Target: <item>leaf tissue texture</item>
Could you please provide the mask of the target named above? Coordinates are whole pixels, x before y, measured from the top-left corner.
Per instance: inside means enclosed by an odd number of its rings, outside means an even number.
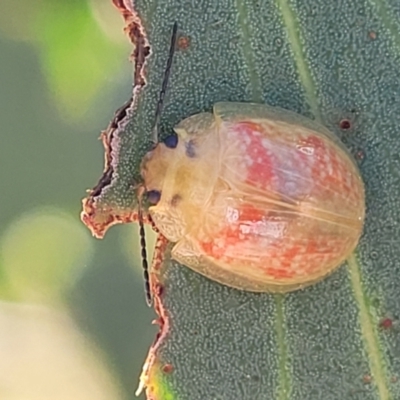
[[[127,31],[135,46],[135,76],[133,100],[103,135],[107,150],[106,172],[99,185],[84,202],[83,220],[100,237],[110,224],[134,220],[137,201],[133,188],[140,179],[140,163],[149,146],[157,103],[165,68],[173,22],[179,23],[179,38],[161,120],[161,138],[168,136],[179,121],[195,113],[207,111],[218,101],[249,101],[279,106],[318,120],[340,138],[356,159],[365,183],[367,208],[365,229],[357,250],[339,270],[316,285],[287,295],[252,294],[228,288],[213,282],[166,257],[161,271],[153,271],[152,279],[158,282],[155,304],[160,316],[160,333],[150,351],[141,380],[150,399],[295,400],[400,399],[400,82],[400,3],[395,0],[255,0],[149,1],[113,0],[127,21]]]

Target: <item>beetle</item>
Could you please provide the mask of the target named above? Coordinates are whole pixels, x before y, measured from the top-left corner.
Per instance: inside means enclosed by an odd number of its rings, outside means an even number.
[[[212,112],[202,112],[186,118],[174,128],[175,134],[168,137],[162,142],[158,141],[156,124],[153,148],[143,158],[141,168],[144,190],[151,205],[147,211],[158,231],[174,245],[171,252],[173,259],[207,277],[230,287],[255,292],[286,292],[298,289],[320,280],[342,264],[354,250],[361,236],[365,214],[365,200],[364,187],[360,172],[350,153],[334,134],[317,122],[288,110],[262,104],[221,102],[214,105]],[[173,44],[176,39],[173,34],[170,55],[156,114],[158,120],[172,62]]]

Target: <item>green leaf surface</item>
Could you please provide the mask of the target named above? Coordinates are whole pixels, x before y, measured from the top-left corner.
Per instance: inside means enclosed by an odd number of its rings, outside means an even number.
[[[131,13],[131,4],[122,0],[113,0],[125,14],[136,49],[150,45],[151,53],[143,67],[143,59],[136,63],[134,102],[109,126],[106,143],[107,155],[106,176],[84,203],[83,219],[99,237],[111,223],[132,220],[136,204],[134,184],[140,181],[139,169],[141,160],[149,146],[156,106],[166,62],[172,25],[177,20],[182,41],[176,53],[161,124],[162,137],[169,135],[174,125],[187,116],[210,109],[218,101],[251,101],[283,107],[316,119],[340,137],[357,159],[366,185],[367,211],[365,230],[357,251],[344,266],[322,282],[303,290],[285,295],[253,294],[231,289],[210,281],[167,258],[159,277],[163,290],[156,297],[156,306],[161,318],[161,333],[150,352],[143,379],[150,399],[277,399],[281,400],[360,399],[400,399],[400,327],[398,322],[400,305],[400,146],[398,128],[400,124],[400,5],[394,0],[369,1],[363,0],[326,1],[322,0],[245,0],[163,1],[137,0],[134,4],[140,23]],[[341,129],[343,119],[350,122],[350,129]]]

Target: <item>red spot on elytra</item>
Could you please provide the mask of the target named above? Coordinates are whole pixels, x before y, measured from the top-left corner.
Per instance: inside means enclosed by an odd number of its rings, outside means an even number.
[[[300,250],[300,246],[296,244],[294,244],[294,245],[288,248],[287,249],[283,254],[283,258],[284,257],[288,259],[292,259],[298,254]]]
[[[239,216],[238,223],[253,222],[260,221],[266,214],[264,211],[257,208],[250,204],[244,204],[239,210]]]
[[[326,147],[324,141],[320,138],[314,135],[310,135],[301,141],[301,145],[312,148],[316,151],[319,152],[323,151],[322,152],[326,151]]]
[[[226,227],[217,234],[212,242],[206,242],[200,243],[204,252],[209,255],[217,259],[223,257],[225,253],[225,249],[229,246],[237,247],[246,244],[246,239],[243,238],[242,226],[250,226],[254,223],[260,221],[267,216],[265,211],[255,207],[248,203],[244,203],[238,210],[238,217],[236,221],[227,223]]]
[[[247,176],[245,181],[253,185],[257,183],[261,187],[267,187],[274,175],[273,158],[271,154],[269,154],[262,141],[265,137],[262,126],[256,123],[249,121],[245,121],[235,124],[235,130],[239,131],[242,138],[242,143],[246,143],[246,148],[244,152],[244,156],[252,160],[252,164],[247,167]]]

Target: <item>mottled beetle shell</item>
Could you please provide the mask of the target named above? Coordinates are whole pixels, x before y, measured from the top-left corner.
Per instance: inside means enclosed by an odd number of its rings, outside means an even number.
[[[348,152],[330,132],[315,122],[289,111],[264,105],[244,103],[219,103],[214,106],[214,113],[201,113],[183,120],[175,129],[179,139],[177,147],[172,149],[161,143],[143,159],[142,172],[146,189],[161,191],[161,198],[157,205],[150,207],[149,212],[156,226],[165,237],[175,244],[172,250],[172,257],[181,263],[214,280],[229,286],[250,291],[288,291],[297,289],[319,280],[341,264],[355,248],[361,234],[365,211],[364,188],[358,169]]]

